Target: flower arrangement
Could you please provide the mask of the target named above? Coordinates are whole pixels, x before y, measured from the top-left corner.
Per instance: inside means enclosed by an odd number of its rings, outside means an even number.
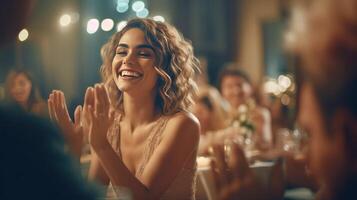
[[[255,100],[251,99],[247,101],[247,103],[240,105],[237,110],[233,113],[233,117],[231,122],[231,126],[235,128],[240,136],[241,136],[241,142],[246,145],[252,143],[252,137],[255,131],[255,125],[252,119],[252,111],[256,108]]]

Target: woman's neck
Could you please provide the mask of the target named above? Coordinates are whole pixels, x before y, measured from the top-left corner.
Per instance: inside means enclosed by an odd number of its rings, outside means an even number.
[[[155,96],[140,96],[142,97],[133,96],[124,93],[123,104],[125,116],[125,119],[129,121],[132,128],[154,121],[158,116],[159,114],[158,108],[155,107]]]

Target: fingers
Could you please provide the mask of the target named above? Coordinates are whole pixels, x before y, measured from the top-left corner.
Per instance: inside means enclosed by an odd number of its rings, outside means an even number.
[[[92,87],[88,87],[85,94],[84,107],[83,105],[82,115],[83,125],[86,126],[87,126],[89,122],[90,116],[88,109],[89,106],[94,107],[94,100],[95,102],[94,96],[94,92]]]
[[[48,104],[49,111],[50,117],[53,120],[61,127],[63,128],[67,127],[67,128],[73,125],[72,123],[72,119],[71,119],[67,109],[66,100],[63,92],[58,90],[53,90],[51,94],[49,95]]]
[[[92,87],[88,87],[85,94],[84,106],[84,110],[85,108],[86,110],[89,105],[93,107],[94,105],[94,100],[95,102],[94,95],[94,89]]]
[[[72,121],[70,117],[67,109],[65,97],[62,91],[55,90],[53,93],[54,93],[54,97],[55,101],[54,102],[56,115],[58,120],[63,121],[67,121],[71,122]]]
[[[232,171],[232,174],[234,178],[236,178],[243,179],[245,175],[246,175],[251,172],[250,171],[249,164],[245,156],[244,152],[237,143],[233,143],[230,145],[231,149],[231,156],[229,157],[229,161],[228,163],[229,167]]]
[[[49,96],[48,101],[48,107],[50,119],[54,121],[57,121],[57,118],[55,113],[54,102],[54,96],[52,92]]]
[[[217,166],[217,164],[215,160],[213,160],[212,159],[211,164],[212,173],[214,181],[214,185],[216,189],[216,191],[221,191],[221,190],[224,186],[221,180],[221,174]]]
[[[101,94],[100,87],[97,83],[94,88],[94,92],[95,102],[94,106],[95,110],[95,114],[98,116],[99,114],[103,114],[104,109],[102,100],[101,99]]]
[[[219,191],[224,188],[228,187],[230,185],[234,184],[235,182],[239,183],[244,182],[245,177],[250,175],[252,173],[246,158],[243,150],[242,150],[237,143],[233,143],[228,145],[221,145],[212,147],[211,153],[215,157],[211,164],[213,177],[214,177],[216,189]],[[228,147],[230,154],[227,159],[226,150]]]
[[[74,114],[74,122],[76,126],[81,126],[81,121],[82,109],[82,105],[81,107],[80,105],[76,107]]]
[[[108,95],[106,90],[103,84],[96,84],[94,90],[95,104],[95,108],[96,114],[105,115],[103,116],[109,117],[110,112],[109,114],[110,105]]]
[[[88,108],[89,117],[92,122],[94,118],[95,120],[95,116],[93,107],[89,105]]]
[[[54,90],[53,92],[54,96],[54,104],[55,110],[57,117],[61,117],[57,115],[59,115],[59,112],[61,112],[61,105],[60,100],[61,102],[60,94],[58,90]]]
[[[218,189],[225,186],[229,184],[232,179],[230,172],[230,171],[226,162],[224,148],[224,146],[220,145],[216,145],[212,147],[213,151],[210,152],[214,155],[214,160],[212,163],[212,167],[216,185],[217,189]]]
[[[69,113],[67,108],[65,96],[63,92],[61,91],[59,91],[60,101],[60,106],[62,110],[61,110],[63,113],[64,117],[67,117],[65,118],[70,119]]]

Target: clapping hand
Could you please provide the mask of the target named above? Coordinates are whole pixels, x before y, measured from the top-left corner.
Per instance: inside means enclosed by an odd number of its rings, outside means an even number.
[[[67,141],[72,152],[79,157],[81,153],[82,144],[83,136],[83,129],[81,123],[82,107],[78,105],[75,110],[74,117],[74,123],[69,115],[66,103],[65,97],[62,91],[54,90],[50,95],[48,101],[49,114],[51,119],[56,123],[57,123],[59,127],[63,133],[66,140]]]
[[[228,148],[223,145],[216,145],[212,148],[211,153],[213,154],[214,158],[211,164],[214,179],[217,193],[219,199],[225,200],[232,199],[262,199],[262,190],[260,186],[256,180],[255,176],[250,168],[248,163],[242,150],[237,144],[233,143],[228,146],[230,150],[230,155],[227,156],[225,149]]]
[[[114,113],[111,109],[108,93],[104,85],[102,84],[96,84],[94,88],[91,87],[87,89],[85,103],[84,107],[86,108],[87,112],[85,116],[89,119],[90,123],[89,132],[89,142],[92,147],[96,150],[107,147],[109,143],[108,144],[107,137],[107,133],[109,129],[112,125],[114,121]]]

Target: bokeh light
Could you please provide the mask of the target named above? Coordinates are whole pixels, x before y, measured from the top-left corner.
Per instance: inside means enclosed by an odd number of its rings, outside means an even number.
[[[286,89],[290,87],[291,85],[291,81],[289,77],[284,75],[279,75],[278,80],[278,84]]]
[[[22,42],[28,39],[29,33],[27,29],[23,29],[19,32],[18,39]]]
[[[153,19],[153,20],[161,22],[165,22],[165,18],[163,16],[157,15],[158,16],[154,16]]]
[[[127,24],[127,21],[120,21],[117,25],[117,30],[118,32],[122,30]]]
[[[97,31],[99,27],[99,23],[98,19],[93,18],[93,19],[88,20],[87,25],[87,31],[89,34],[93,34]]]
[[[124,2],[118,2],[117,5],[116,9],[119,13],[123,13],[127,11],[129,8],[129,7],[128,3]]]
[[[114,26],[114,21],[112,19],[106,18],[108,19],[104,19],[101,23],[101,29],[104,31],[108,31],[112,30],[112,29]]]
[[[140,18],[144,18],[148,16],[149,14],[149,13],[148,9],[144,8],[145,9],[140,10],[142,11],[136,12],[136,16]]]
[[[62,27],[68,26],[71,22],[71,16],[68,14],[63,14],[60,18],[59,22]]]
[[[132,9],[134,12],[138,12],[142,11],[145,7],[145,3],[142,1],[137,1],[132,4]]]

